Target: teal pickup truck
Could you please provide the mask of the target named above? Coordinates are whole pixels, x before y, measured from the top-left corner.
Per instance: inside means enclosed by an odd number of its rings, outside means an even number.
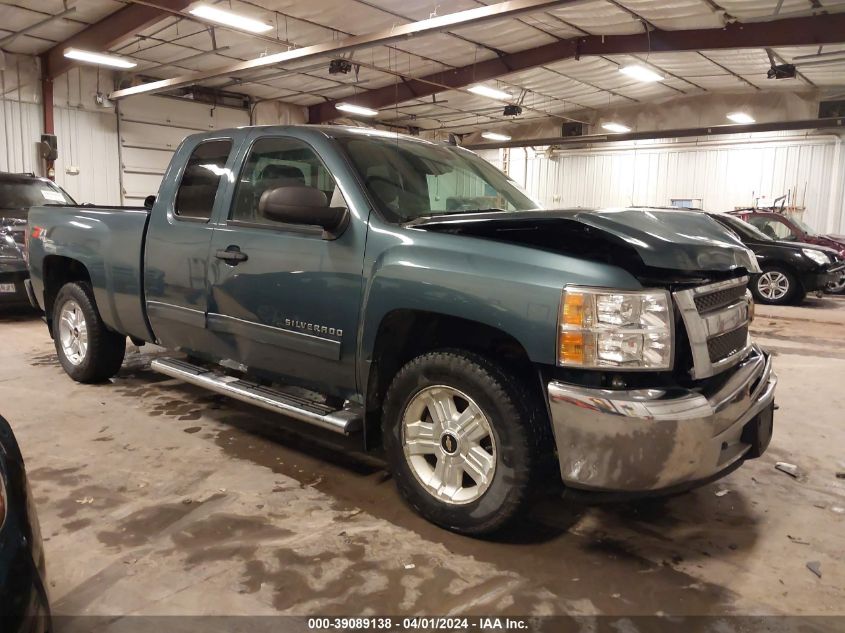
[[[468,150],[375,130],[324,126],[242,128],[190,136],[179,147],[149,208],[41,207],[30,211],[28,233],[31,299],[43,310],[63,368],[77,382],[104,381],[120,370],[127,338],[138,344],[151,341],[176,353],[153,361],[153,370],[325,429],[359,437],[366,450],[383,450],[400,491],[412,506],[431,521],[458,532],[479,534],[501,529],[538,494],[562,488],[586,493],[663,494],[711,481],[763,452],[771,439],[775,381],[770,356],[748,338],[753,305],[746,288],[749,276],[759,271],[754,257],[732,234],[704,214],[662,209],[543,210],[510,179]]]

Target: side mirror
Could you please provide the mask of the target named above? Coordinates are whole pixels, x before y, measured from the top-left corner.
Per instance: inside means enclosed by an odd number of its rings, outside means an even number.
[[[302,225],[318,226],[324,229],[327,238],[331,239],[340,234],[348,222],[349,211],[344,207],[329,207],[325,194],[317,188],[300,185],[289,185],[266,190],[262,195],[258,204],[259,214],[271,220],[279,222]]]
[[[143,207],[148,210],[152,210],[153,207],[157,199],[155,195],[148,195],[144,200]]]

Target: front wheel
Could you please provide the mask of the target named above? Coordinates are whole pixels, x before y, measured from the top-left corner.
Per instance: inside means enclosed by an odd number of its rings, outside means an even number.
[[[796,303],[797,298],[802,296],[803,291],[797,278],[792,272],[784,268],[772,266],[763,269],[763,271],[751,285],[751,289],[755,299],[759,303],[775,305],[785,305]]]
[[[825,288],[825,292],[829,294],[834,294],[838,295],[845,294],[845,276],[836,282],[832,282]]]
[[[53,307],[53,335],[59,361],[67,374],[77,382],[92,383],[104,381],[116,374],[120,368],[125,354],[125,337],[107,329],[98,313],[90,284],[83,282],[67,283],[60,289]]]
[[[458,350],[447,350],[424,354],[406,364],[392,381],[385,400],[383,423],[384,442],[392,474],[402,495],[416,511],[435,524],[460,533],[479,535],[498,531],[513,520],[528,503],[541,460],[540,447],[544,419],[530,391],[521,382],[497,365],[478,355]]]

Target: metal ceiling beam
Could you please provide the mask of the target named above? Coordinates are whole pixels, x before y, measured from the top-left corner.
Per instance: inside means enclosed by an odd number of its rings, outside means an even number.
[[[527,13],[540,11],[558,5],[570,3],[576,0],[508,0],[498,3],[396,26],[378,31],[268,55],[212,70],[199,72],[170,79],[140,85],[112,92],[108,97],[114,100],[137,94],[153,94],[195,84],[199,82],[223,76],[233,75],[257,68],[320,57],[326,57],[352,50],[384,45],[414,37],[496,20],[506,19]]]
[[[76,7],[71,6],[57,14],[48,17],[31,25],[0,39],[0,47],[6,46],[12,42],[17,38],[41,27],[51,23],[56,20],[63,18],[72,13],[76,12]]]
[[[194,61],[211,55],[221,54],[229,50],[230,46],[225,46],[207,51],[203,51],[187,56],[161,63],[156,63],[148,67],[143,67],[134,71],[138,73],[146,73],[168,67],[178,67],[179,64],[190,61]]]
[[[142,5],[129,5],[93,24],[66,40],[55,45],[42,55],[45,77],[53,80],[79,63],[64,57],[64,51],[68,48],[76,48],[98,52],[106,51],[128,37],[146,29],[170,15],[168,10],[181,10],[189,6],[194,0],[156,0],[162,8]]]
[[[731,124],[702,127],[651,131],[642,131],[619,134],[601,134],[576,137],[557,137],[525,139],[502,142],[469,143],[465,147],[475,150],[505,148],[552,146],[562,147],[571,146],[584,146],[599,143],[688,137],[760,132],[823,129],[837,129],[845,131],[845,117],[831,117],[827,118],[744,124]]]
[[[348,87],[350,83],[319,75],[319,73],[309,74],[313,70],[320,69],[324,70],[326,57],[317,57],[315,62],[303,67],[297,64],[295,68],[288,67],[283,70],[271,70],[269,74],[260,74],[264,68],[255,69],[230,79],[227,83],[215,86],[216,89],[225,89],[232,86],[241,86],[248,83],[272,87],[267,82],[274,79],[300,74],[311,77],[318,77]],[[397,81],[406,81],[411,75],[364,62],[359,59],[353,59],[354,52],[346,54],[329,55],[328,59],[342,59],[352,62],[358,67],[365,68],[397,77]],[[244,31],[225,25],[218,25],[195,16],[185,11],[171,11],[172,15],[183,18],[189,21],[207,25],[219,29],[226,29],[244,36]],[[286,40],[271,36],[249,33],[248,36],[259,41],[285,46],[289,49],[296,48],[292,43]],[[290,16],[284,13],[274,12],[278,16],[284,17],[285,21],[289,19],[322,29],[329,29],[335,32],[331,27],[303,18]],[[395,45],[391,46],[397,53],[403,53],[440,66],[453,67],[450,65],[441,63],[434,59],[410,52]],[[407,16],[371,4],[366,0],[355,1],[380,11],[384,11],[393,16],[409,22],[414,20]],[[561,99],[535,91],[527,91],[545,100],[562,102],[564,105],[568,102],[583,109],[577,102]],[[572,121],[578,120],[559,114],[549,113],[521,103],[524,108],[550,116]],[[466,38],[458,38],[479,47],[484,47],[501,55],[502,52]],[[157,0],[128,0],[136,4],[157,6]],[[351,37],[352,33],[337,30],[336,34],[346,37]],[[250,6],[261,7],[250,0],[241,0]],[[444,31],[445,35],[459,37],[450,31]],[[515,18],[522,24],[531,25],[524,20]],[[551,13],[545,12],[541,15],[556,17]],[[142,71],[147,75],[151,69],[147,68]],[[478,4],[483,5],[482,0],[473,0]],[[274,99],[265,97],[261,100],[270,100]],[[617,96],[625,96],[608,91]],[[590,33],[581,31],[585,36]],[[140,74],[137,68],[134,74]],[[156,81],[153,77],[147,81]],[[124,46],[132,46],[131,42]],[[160,64],[161,68],[168,64]],[[521,92],[527,90],[520,87]],[[323,99],[328,98],[317,94]],[[182,70],[192,70],[187,67]],[[277,99],[284,99],[282,95]],[[361,86],[356,82],[356,87]],[[573,2],[578,0],[567,0]]]
[[[355,97],[355,104],[373,108],[379,108],[440,92],[435,85],[457,89],[519,71],[533,68],[563,60],[581,57],[656,52],[690,51],[826,44],[845,42],[845,13],[831,15],[802,17],[755,23],[733,23],[721,28],[667,31],[659,30],[629,35],[592,35],[568,39],[458,68],[450,69],[401,83],[362,92]],[[320,123],[337,118],[336,100],[309,106],[309,123]]]

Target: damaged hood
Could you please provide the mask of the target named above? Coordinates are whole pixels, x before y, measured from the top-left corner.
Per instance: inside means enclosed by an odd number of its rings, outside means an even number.
[[[545,210],[514,212],[501,211],[444,215],[422,218],[406,225],[416,228],[461,234],[547,248],[564,253],[577,250],[577,245],[569,245],[579,232],[593,238],[601,238],[609,250],[622,243],[635,252],[647,267],[688,271],[728,271],[742,268],[750,272],[760,272],[755,256],[735,235],[702,212],[651,208],[619,208],[598,210]]]

